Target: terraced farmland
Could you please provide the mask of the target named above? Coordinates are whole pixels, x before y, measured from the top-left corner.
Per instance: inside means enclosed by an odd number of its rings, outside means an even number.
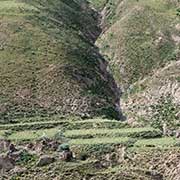
[[[162,131],[158,129],[155,129],[151,127],[130,127],[126,122],[122,122],[114,120],[103,119],[99,118],[96,119],[82,120],[74,118],[70,119],[59,119],[55,117],[54,120],[48,120],[48,118],[42,118],[37,121],[37,119],[29,119],[24,119],[21,124],[19,122],[8,124],[0,124],[0,136],[12,140],[19,141],[24,140],[22,141],[36,140],[45,137],[52,138],[59,134],[66,138],[69,144],[73,145],[85,145],[108,144],[125,144],[129,142],[133,143],[135,147],[148,146],[156,146],[163,145],[161,146],[170,145],[175,145],[178,141],[174,138],[170,138],[162,137]]]
[[[148,128],[125,128],[115,129],[117,128],[111,129],[89,129],[73,130],[69,131],[71,130],[65,132],[65,136],[71,138],[75,139],[76,138],[82,138],[91,137],[89,138],[98,137],[135,137],[133,138],[138,137],[157,137],[162,135],[161,131],[157,129],[152,128],[148,127],[150,128],[146,127]]]
[[[48,129],[36,130],[37,131],[30,130],[24,131],[14,132],[8,136],[8,139],[17,141],[21,141],[34,140],[39,139],[44,137],[53,138],[56,133],[58,132],[58,128],[50,128],[52,129]]]
[[[124,177],[123,173],[125,168],[131,177],[139,177],[139,172],[141,172],[143,179],[147,176],[144,172],[148,171],[146,168],[142,169],[142,163],[144,160],[138,164],[133,160],[132,162],[132,156],[136,156],[145,152],[149,153],[141,156],[145,158],[154,157],[160,151],[162,155],[166,149],[179,151],[179,140],[174,137],[163,137],[161,130],[150,127],[132,127],[125,122],[118,121],[99,118],[83,120],[75,117],[69,119],[55,116],[51,119],[47,118],[25,118],[21,122],[14,120],[14,123],[4,124],[0,124],[0,138],[10,140],[16,144],[20,145],[35,143],[45,138],[55,139],[62,143],[69,145],[74,155],[75,159],[71,162],[62,163],[58,161],[47,167],[49,168],[39,169],[32,165],[37,162],[36,155],[31,164],[23,165],[26,167],[30,167],[29,172],[23,175],[17,174],[13,177],[20,178],[25,177],[28,179],[32,179],[32,173],[37,172],[39,178],[39,172],[44,172],[41,176],[45,178],[45,177],[49,177],[48,173],[52,172],[64,179],[72,179],[72,174],[76,172],[80,173],[76,180],[79,180],[82,176],[84,177],[87,173],[94,174],[95,177],[99,178],[115,176],[117,173],[122,172],[120,177]],[[122,152],[118,151],[123,147],[126,148],[125,152],[128,158],[127,161],[123,159],[124,165],[120,164],[118,159],[119,159]],[[112,168],[102,167],[102,171],[98,169],[98,160],[106,162]],[[107,157],[112,155],[115,159],[106,161]],[[57,154],[57,152],[47,151],[45,152]],[[70,173],[67,177],[67,168]],[[135,167],[131,167],[134,162]],[[138,156],[139,160],[142,158]],[[43,174],[47,175],[44,177]],[[111,176],[108,174],[111,173]]]

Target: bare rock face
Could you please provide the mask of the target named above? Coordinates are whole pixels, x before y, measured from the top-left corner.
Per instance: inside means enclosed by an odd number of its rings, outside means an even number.
[[[176,0],[169,0],[163,1],[162,7],[163,7],[165,13],[162,17],[157,16],[159,9],[154,8],[151,1],[148,1],[145,7],[143,1],[134,1],[134,4],[124,0],[119,0],[117,1],[108,1],[101,13],[101,25],[103,30],[95,44],[100,48],[101,52],[109,61],[109,65],[116,83],[119,85],[124,93],[124,98],[121,99],[121,108],[129,122],[133,123],[138,119],[145,116],[146,117],[152,114],[150,111],[149,115],[145,108],[147,108],[156,103],[161,96],[167,97],[167,93],[171,95],[175,103],[180,103],[179,59],[180,55],[179,47],[180,39],[179,33],[180,29],[179,17],[172,23],[169,16],[160,27],[156,20],[159,19],[163,20],[166,13],[168,14],[169,8],[178,8],[180,3]],[[150,14],[152,18],[148,18]],[[112,2],[113,6],[110,5]]]
[[[113,1],[113,7],[110,6],[111,2],[109,1],[102,11],[101,14],[102,18],[101,18],[103,30],[101,34],[96,43],[98,47],[100,47],[101,52],[110,60],[109,63],[115,79],[117,83],[121,86],[124,91],[128,89],[130,85],[143,78],[148,74],[151,74],[155,68],[162,68],[164,64],[164,58],[165,58],[172,53],[173,55],[175,49],[179,49],[179,32],[180,27],[178,19],[173,22],[169,19],[171,21],[164,21],[163,25],[156,24],[156,19],[163,19],[164,13],[161,17],[157,17],[156,14],[159,10],[151,7],[152,2],[149,0],[145,7],[142,1],[134,1],[134,3],[129,3],[124,0],[119,0],[117,1]],[[170,0],[166,0],[162,6],[167,14],[169,10],[167,7],[174,8],[178,8],[178,2],[175,0],[176,2]],[[170,48],[165,51],[163,49],[168,46],[166,44],[171,44],[175,48]],[[151,18],[149,18],[149,14],[152,14]],[[168,29],[169,33],[166,33],[166,29]],[[170,58],[165,61],[171,61]],[[143,41],[139,41],[140,38]],[[163,54],[161,52],[162,49]]]
[[[44,155],[40,157],[37,163],[37,166],[40,167],[48,165],[54,162],[55,160],[55,158],[51,156],[45,155]]]

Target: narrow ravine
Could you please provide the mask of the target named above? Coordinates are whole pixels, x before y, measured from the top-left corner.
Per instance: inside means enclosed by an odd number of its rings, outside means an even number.
[[[105,4],[103,9],[99,11],[92,7],[91,8],[92,11],[96,20],[96,25],[98,30],[99,31],[94,34],[93,33],[89,33],[92,34],[93,40],[94,45],[97,50],[97,52],[96,56],[99,57],[96,59],[100,59],[100,66],[102,73],[103,71],[104,77],[109,84],[110,89],[114,92],[114,104],[118,113],[119,113],[118,119],[121,120],[122,120],[126,117],[123,117],[122,112],[120,105],[120,98],[122,94],[121,90],[119,86],[116,82],[114,78],[112,72],[111,74],[109,64],[108,62],[100,52],[99,47],[96,46],[96,42],[98,39],[104,32],[106,28],[105,24],[104,23],[105,16],[107,15],[106,8],[106,6]],[[107,0],[106,4],[109,2]]]

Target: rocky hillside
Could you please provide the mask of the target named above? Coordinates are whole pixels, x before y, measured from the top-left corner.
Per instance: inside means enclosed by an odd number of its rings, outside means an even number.
[[[31,0],[1,0],[0,3],[0,119],[9,120],[21,117],[44,116],[50,116],[56,114],[67,115],[65,114],[79,115],[84,117],[89,116],[103,115],[115,118],[120,118],[119,101],[119,91],[112,77],[107,71],[107,63],[99,53],[94,43],[101,31],[98,25],[98,19],[97,14],[89,5],[86,1],[72,0],[45,0],[41,1]]]
[[[101,36],[97,42],[97,44],[101,47],[101,51],[110,59],[111,69],[113,72],[118,83],[123,85],[124,89],[127,89],[130,85],[138,80],[143,78],[147,75],[151,74],[154,70],[164,66],[168,62],[172,60],[177,60],[179,57],[179,16],[177,15],[178,5],[178,1],[165,0],[156,0],[158,1],[150,0],[151,1],[139,0],[135,1],[127,0],[128,1],[122,0],[116,1],[110,0],[101,12],[102,16],[102,23],[101,23],[104,28],[104,32]]]
[[[154,72],[154,74],[143,79],[133,84],[132,88],[123,99],[122,104],[124,111],[127,112],[127,117],[129,122],[134,122],[135,120],[142,121],[141,123],[149,122],[153,122],[163,121],[168,123],[172,123],[176,126],[180,119],[179,109],[180,101],[180,83],[179,79],[180,71],[180,61],[174,61]]]
[[[178,0],[139,0],[135,1],[127,0],[92,1],[94,4],[101,12],[101,27],[104,29],[96,43],[100,48],[102,53],[109,63],[110,65],[110,70],[114,76],[117,84],[123,89],[124,95],[122,102],[123,110],[126,114],[128,120],[133,121],[136,119],[151,119],[152,111],[151,107],[161,103],[162,97],[166,102],[167,96],[171,99],[171,105],[178,111],[180,91],[179,71],[180,49],[180,21],[179,10],[180,4]],[[176,119],[179,119],[177,112],[176,114]]]

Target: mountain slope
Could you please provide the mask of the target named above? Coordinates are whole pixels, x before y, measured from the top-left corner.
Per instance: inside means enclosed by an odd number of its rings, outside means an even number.
[[[177,17],[178,1],[164,0],[148,0],[150,1],[142,0],[134,1],[128,0],[126,1],[122,0],[116,1],[110,0],[106,5],[102,11],[102,26],[104,27],[104,31],[97,42],[97,44],[101,49],[102,53],[109,58],[111,69],[118,84],[122,85],[124,90],[128,89],[130,85],[140,79],[143,79],[147,75],[151,74],[156,69],[163,67],[167,62],[179,59],[179,29],[178,31],[179,15]]]
[[[180,45],[180,18],[178,11],[180,4],[178,0],[139,0],[135,1],[127,0],[117,0],[119,1],[112,0],[106,1],[105,6],[103,0],[102,0],[100,5],[96,6],[101,9],[101,24],[103,31],[95,44],[100,48],[102,53],[109,63],[110,65],[110,69],[118,85],[122,87],[124,94],[122,101],[122,108],[127,118],[131,122],[140,119],[148,119],[151,123],[153,114],[152,111],[151,106],[163,105],[161,104],[169,98],[172,103],[169,104],[170,108],[173,106],[177,113],[180,104],[179,99],[180,88],[179,75]],[[158,118],[162,117],[163,113],[159,112]],[[175,117],[179,120],[180,116],[176,113],[178,117]],[[170,119],[175,120],[171,116],[170,114]],[[91,1],[96,4],[97,1]],[[167,116],[165,119],[169,119]]]
[[[149,122],[158,124],[158,120],[159,121],[167,122],[169,124],[173,123],[176,126],[180,119],[179,109],[180,103],[180,65],[180,61],[174,61],[167,65],[163,68],[161,68],[155,72],[152,76],[148,76],[144,79],[133,84],[132,87],[124,97],[122,101],[122,109],[126,112],[127,118],[129,122],[133,122],[136,120],[141,120]],[[145,122],[140,122],[143,123]],[[174,127],[177,128],[179,127]]]
[[[100,32],[97,22],[97,13],[90,9],[88,4],[84,1],[72,0],[45,0],[41,1],[31,0],[8,0],[10,1],[1,0],[0,3],[0,92],[0,119],[9,119],[21,117],[37,116],[44,116],[54,114],[70,114],[84,116],[101,115],[105,115],[118,118],[120,113],[119,108],[119,91],[112,77],[106,70],[107,64],[98,52],[97,48],[93,44]]]

